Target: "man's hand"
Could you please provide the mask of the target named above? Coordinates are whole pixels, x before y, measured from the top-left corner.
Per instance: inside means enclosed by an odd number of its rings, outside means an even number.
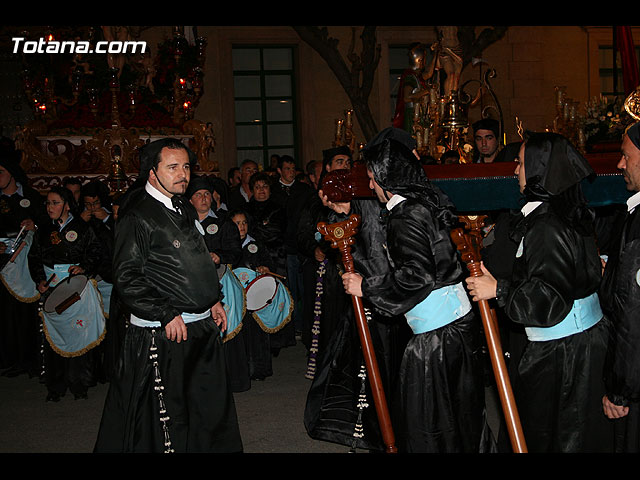
[[[109,215],[109,214],[104,208],[100,208],[93,211],[93,216],[98,219],[102,220],[106,219]]]
[[[258,266],[256,269],[257,272],[262,275],[269,274],[271,273],[269,268],[265,266]]]
[[[470,277],[466,279],[467,287],[471,296],[473,301],[488,300],[496,297],[497,285],[497,281],[484,265],[482,262],[481,267],[483,275],[478,277]]]
[[[75,275],[79,274],[83,274],[85,271],[83,268],[77,265],[72,265],[68,270],[70,274]]]
[[[216,265],[219,265],[220,263],[220,258],[216,253],[212,252],[210,252],[210,256]]]
[[[347,294],[356,296],[358,297],[362,297],[362,287],[361,289],[362,281],[362,276],[356,273],[344,273],[342,276],[343,285]]]
[[[90,219],[92,215],[91,211],[90,211],[86,209],[81,212],[80,217],[86,222],[88,222]]]
[[[319,190],[318,194],[324,206],[329,208],[340,214],[349,214],[350,210],[350,202],[332,202],[328,200],[328,196],[324,194],[322,190]]]
[[[215,322],[220,328],[222,332],[226,331],[227,327],[227,318],[226,313],[223,306],[221,302],[217,302],[216,304],[211,307],[211,315]]]
[[[629,407],[616,405],[611,402],[605,394],[602,400],[604,414],[610,419],[616,419],[621,418],[625,416],[629,413]]]
[[[165,326],[165,330],[167,338],[172,341],[179,343],[187,340],[187,328],[183,320],[181,315],[178,315],[170,322]]]
[[[324,253],[320,247],[316,247],[314,250],[314,256],[316,261],[321,262],[326,258],[325,254]]]
[[[41,294],[47,291],[49,287],[47,284],[47,282],[46,280],[41,280],[37,286],[37,289]],[[54,279],[52,280],[55,280],[55,276]]]
[[[24,230],[31,231],[35,231],[36,227],[34,222],[32,219],[28,218],[28,219],[23,220],[20,225],[26,229]]]

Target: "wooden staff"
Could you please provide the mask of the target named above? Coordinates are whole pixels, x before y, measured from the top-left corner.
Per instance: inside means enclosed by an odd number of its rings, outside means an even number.
[[[387,453],[396,453],[395,440],[385,395],[375,354],[361,298],[351,294],[359,334],[375,405],[376,411]],[[331,243],[333,248],[339,249],[346,272],[350,273],[354,272],[353,260],[350,249],[354,241],[353,237],[357,231],[360,220],[358,215],[352,214],[346,221],[329,224],[323,222],[317,223],[317,229]]]
[[[481,300],[477,302],[479,306],[494,373],[512,447],[515,453],[528,453],[521,425],[503,355],[495,312],[490,308],[487,300]],[[468,268],[472,276],[478,277],[483,275],[481,268],[479,248],[482,238],[480,231],[484,223],[485,216],[468,216],[459,218],[465,223],[470,233],[466,234],[462,228],[452,229],[451,236]]]

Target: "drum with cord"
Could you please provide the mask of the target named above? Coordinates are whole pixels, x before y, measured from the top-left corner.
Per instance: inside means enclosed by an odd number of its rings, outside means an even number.
[[[45,337],[55,352],[64,357],[72,357],[82,355],[102,342],[106,333],[105,326],[106,322],[100,294],[95,280],[83,275],[69,275],[61,280],[57,281],[45,295],[43,308],[40,312]]]
[[[227,318],[227,328],[225,332],[222,332],[224,342],[233,338],[239,332],[242,327],[242,322],[246,309],[246,300],[244,287],[238,279],[231,268],[224,264],[217,266],[218,277],[222,288],[223,297],[222,302]]]
[[[47,313],[54,313],[61,314],[75,303],[81,299],[81,295],[85,290],[89,281],[88,277],[84,275],[69,276],[55,284],[50,292],[47,296],[44,302],[44,311]]]
[[[288,288],[277,278],[268,274],[262,275],[252,270],[241,267],[233,271],[245,288],[247,310],[251,311],[256,321],[265,332],[274,333],[280,330],[291,320],[294,304]]]

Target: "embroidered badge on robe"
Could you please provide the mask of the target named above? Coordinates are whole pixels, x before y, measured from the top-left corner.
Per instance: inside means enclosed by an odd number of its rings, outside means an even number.
[[[50,235],[50,240],[52,244],[56,245],[62,242],[59,236],[59,232],[55,231],[52,231]]]

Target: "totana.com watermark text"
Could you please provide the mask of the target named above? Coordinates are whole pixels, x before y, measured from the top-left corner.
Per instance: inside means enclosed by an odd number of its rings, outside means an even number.
[[[94,46],[89,41],[57,41],[53,40],[49,41],[43,38],[36,40],[27,40],[23,37],[12,37],[13,45],[13,53],[33,54],[38,53],[49,53],[54,54],[65,53],[88,54],[94,53],[101,54],[110,54],[145,53],[146,49],[146,41],[97,41]]]

